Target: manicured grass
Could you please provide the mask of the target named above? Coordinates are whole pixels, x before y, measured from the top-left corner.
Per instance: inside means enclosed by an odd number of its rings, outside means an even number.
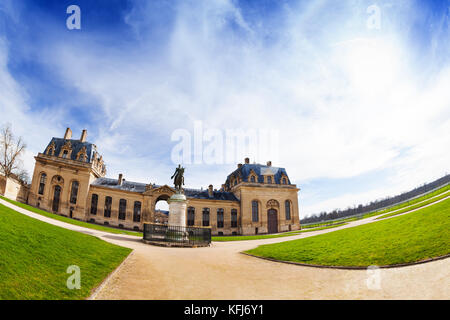
[[[98,286],[124,259],[132,251],[130,249],[111,244],[92,236],[65,229],[28,217],[0,204],[0,300],[57,299],[81,299],[86,298],[91,294],[91,290]],[[72,265],[80,266],[81,278],[81,289],[67,289],[66,281],[72,274],[66,273],[67,268]]]
[[[416,209],[420,208],[435,202],[449,196],[450,195],[449,193],[445,193],[437,197],[417,204],[391,213],[387,214],[381,216],[376,218],[377,220],[380,219],[386,218],[392,216],[397,215]]]
[[[124,234],[142,237],[143,236],[142,232],[137,232],[107,227],[95,224],[77,220],[62,216],[42,210],[26,204],[22,203],[0,196],[1,199],[11,203],[15,205],[33,212],[53,219],[87,228],[98,230],[111,233],[120,234]]]
[[[316,231],[326,229],[333,228],[345,225],[347,223],[341,223],[338,225],[336,225],[305,230],[287,232],[279,234],[254,235],[246,236],[216,236],[212,237],[212,241],[234,241],[255,240],[262,239],[275,238],[291,236],[294,236],[300,234],[300,233]]]
[[[390,265],[415,262],[434,257],[443,256],[450,253],[450,199],[405,215],[363,225],[336,231],[326,234],[302,239],[267,245],[263,245],[245,252],[258,256],[287,261],[321,265],[348,266]]]

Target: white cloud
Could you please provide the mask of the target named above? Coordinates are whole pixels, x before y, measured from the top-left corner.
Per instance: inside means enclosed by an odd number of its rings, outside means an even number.
[[[399,13],[383,20],[382,29],[378,34],[365,29],[365,8],[347,4],[335,9],[325,1],[315,1],[297,6],[285,6],[276,22],[269,24],[262,20],[247,18],[233,1],[200,1],[170,9],[175,14],[174,22],[164,28],[167,38],[156,44],[146,34],[158,18],[150,4],[141,4],[138,10],[133,10],[125,17],[140,41],[114,48],[105,47],[93,37],[82,45],[67,42],[51,43],[40,52],[41,59],[59,70],[62,79],[82,93],[96,97],[103,120],[98,122],[99,135],[92,138],[104,154],[111,175],[127,170],[127,176],[137,181],[157,180],[160,184],[169,182],[172,166],[170,162],[171,132],[178,128],[192,129],[194,120],[202,120],[205,125],[215,128],[276,128],[280,133],[279,162],[273,165],[286,167],[290,177],[300,185],[305,181],[321,178],[349,178],[375,171],[390,170],[398,173],[389,180],[390,187],[383,186],[350,194],[343,190],[342,195],[302,210],[305,214],[355,204],[409,189],[445,173],[450,159],[449,140],[449,101],[450,73],[448,57],[438,74],[414,62],[413,52],[404,38],[407,32],[402,25],[412,8],[397,6]],[[232,166],[192,166],[188,184],[193,187],[206,186],[211,183],[220,186]],[[27,110],[11,118],[26,116]]]

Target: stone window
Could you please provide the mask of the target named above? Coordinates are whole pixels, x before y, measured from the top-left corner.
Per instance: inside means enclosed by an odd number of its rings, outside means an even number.
[[[259,204],[257,200],[253,200],[252,203],[252,222],[258,222],[259,220]]]
[[[95,215],[97,214],[98,200],[98,196],[97,194],[93,194],[92,197],[91,202],[91,206],[90,213],[91,215]]]
[[[135,201],[134,204],[133,218],[133,222],[140,222],[141,214],[141,202],[137,201]]]
[[[106,197],[105,198],[105,204],[104,213],[104,217],[110,217],[111,215],[112,198],[108,196]]]
[[[127,201],[124,199],[120,199],[119,204],[119,210],[118,219],[123,220],[125,220],[126,216],[126,211]]]
[[[283,178],[282,181],[283,184],[287,184],[287,179],[285,178]]]
[[[223,228],[224,226],[224,209],[220,208],[218,209],[217,210],[217,228]]]
[[[187,211],[187,225],[190,226],[194,226],[195,220],[195,208],[193,207],[189,207]]]
[[[267,177],[267,182],[268,184],[272,184],[272,177],[270,176]]]
[[[210,224],[210,209],[208,208],[203,208],[202,217],[203,218],[202,221],[202,225],[205,226],[209,226]]]
[[[253,174],[250,178],[250,182],[255,183],[256,181],[256,179],[254,175]]]
[[[79,183],[78,181],[74,181],[72,182],[70,198],[70,203],[75,204],[76,204],[77,200],[78,189],[79,187]]]
[[[44,193],[45,187],[47,176],[45,173],[42,173],[40,180],[40,181],[39,187],[38,194],[43,195]]]
[[[287,200],[285,202],[285,212],[286,220],[291,220],[291,209],[290,202],[291,201]]]
[[[231,212],[231,226],[232,228],[236,228],[237,226],[237,209],[232,209]]]

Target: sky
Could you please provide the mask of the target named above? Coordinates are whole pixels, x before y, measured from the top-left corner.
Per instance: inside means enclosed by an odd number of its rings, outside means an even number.
[[[50,1],[0,0],[0,124],[10,123],[15,134],[22,136],[28,144],[23,158],[24,166],[31,175],[34,167],[34,156],[43,151],[52,137],[62,137],[67,126],[72,129],[75,139],[87,128],[89,141],[96,144],[107,165],[107,176],[113,178],[122,172],[127,180],[147,183],[170,184],[170,177],[180,161],[185,168],[186,188],[205,188],[212,183],[218,189],[226,178],[247,155],[254,162],[286,168],[291,181],[299,187],[300,216],[350,207],[404,192],[449,173],[450,153],[450,1],[282,1],[187,0],[183,1],[103,0],[99,1],[57,0]],[[230,132],[252,132],[252,139],[246,140],[248,149],[234,148],[227,138]],[[80,7],[80,29],[68,29],[67,24],[74,12],[66,10],[71,4]]]

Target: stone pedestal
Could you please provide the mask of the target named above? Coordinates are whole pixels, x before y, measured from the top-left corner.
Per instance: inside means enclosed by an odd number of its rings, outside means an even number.
[[[187,201],[185,195],[180,193],[176,193],[170,197],[167,201],[169,204],[169,215],[168,226],[177,226],[186,227],[186,215]]]

